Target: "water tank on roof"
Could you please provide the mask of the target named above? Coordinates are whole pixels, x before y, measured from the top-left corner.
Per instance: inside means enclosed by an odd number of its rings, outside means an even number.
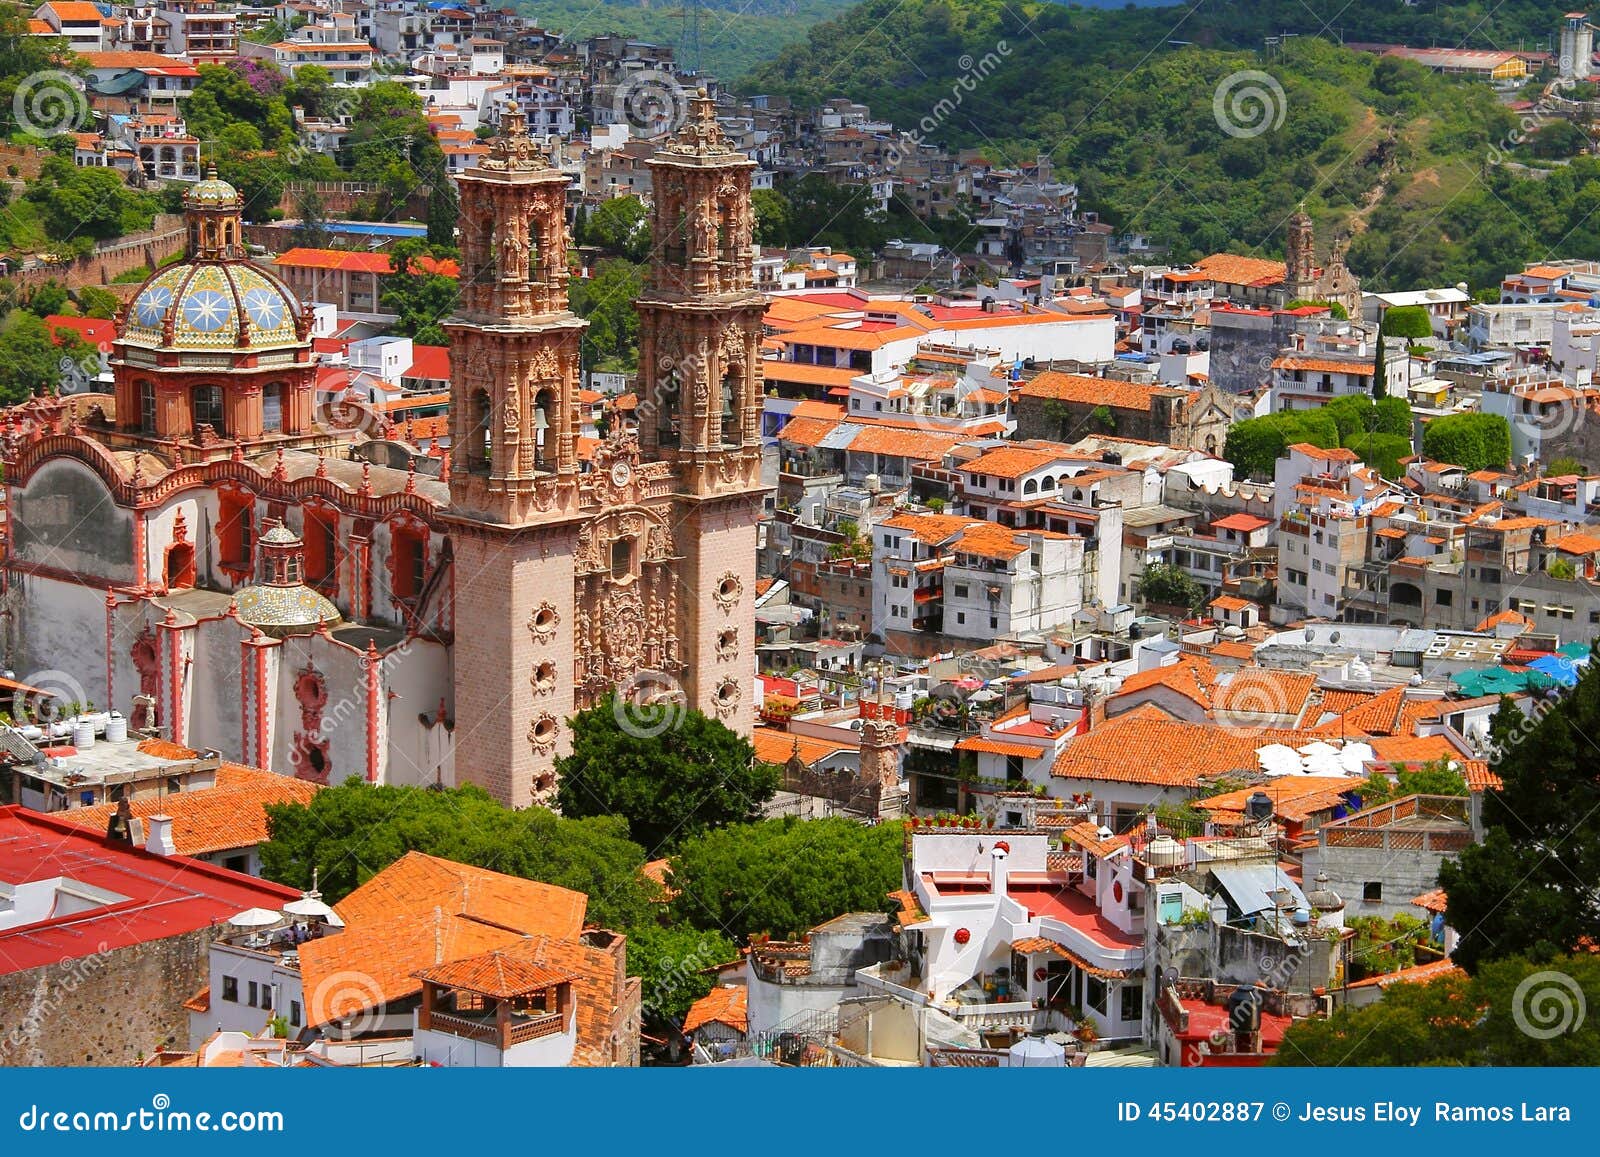
[[[1170,836],[1162,835],[1151,841],[1146,849],[1145,856],[1151,866],[1159,868],[1168,868],[1182,865],[1184,858],[1183,845]]]
[[[1247,798],[1245,810],[1248,819],[1258,822],[1268,820],[1272,817],[1274,809],[1271,797],[1263,791],[1257,790]]]
[[[1228,1023],[1243,1031],[1258,1031],[1260,1026],[1261,992],[1252,985],[1238,988],[1227,998]]]
[[[864,488],[870,494],[877,494],[881,492],[881,478],[877,473],[867,474],[864,480]]]
[[[1006,1067],[1066,1068],[1065,1047],[1052,1041],[1038,1038],[1022,1038],[1007,1050]]]
[[[1171,353],[1188,355],[1191,351],[1191,346],[1187,339],[1180,338],[1173,341],[1171,347]]]

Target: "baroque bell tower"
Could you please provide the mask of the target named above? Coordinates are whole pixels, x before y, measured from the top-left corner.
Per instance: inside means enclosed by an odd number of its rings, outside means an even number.
[[[759,338],[765,298],[752,289],[750,162],[731,147],[716,125],[712,101],[700,100],[690,125],[661,147],[655,159],[654,257],[641,301],[640,432],[618,420],[584,465],[577,458],[580,321],[567,306],[566,180],[527,135],[520,111],[507,109],[487,157],[460,178],[461,299],[451,322],[451,541],[454,558],[455,779],[477,784],[511,807],[553,802],[555,761],[572,748],[568,720],[615,688],[633,699],[684,701],[747,735],[753,722],[755,533],[761,505]]]
[[[753,288],[753,215],[750,186],[755,163],[734,148],[717,123],[714,102],[702,89],[683,128],[647,162],[652,172],[652,259],[640,301],[639,438],[645,457],[671,465],[673,521],[680,548],[681,627],[688,663],[682,683],[689,705],[748,735],[753,723],[754,592],[758,526],[763,496],[759,425],[762,402],[760,343],[766,298]]]

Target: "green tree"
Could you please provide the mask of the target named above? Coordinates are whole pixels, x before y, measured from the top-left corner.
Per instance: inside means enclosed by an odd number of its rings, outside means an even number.
[[[1275,461],[1283,456],[1288,446],[1303,443],[1326,449],[1337,448],[1341,443],[1339,426],[1334,415],[1326,407],[1316,410],[1279,412],[1241,421],[1230,427],[1224,447],[1224,457],[1233,463],[1238,477],[1272,477]]]
[[[1558,699],[1535,700],[1536,714],[1528,717],[1504,698],[1491,726],[1491,765],[1503,783],[1499,790],[1486,792],[1482,804],[1483,843],[1464,849],[1459,859],[1441,866],[1440,879],[1448,897],[1450,923],[1462,934],[1453,957],[1471,972],[1485,961],[1517,953],[1538,960],[1600,943],[1600,917],[1587,882],[1600,878],[1600,767],[1589,739],[1600,725],[1600,661],[1587,664],[1576,685]]]
[[[1514,956],[1489,964],[1473,977],[1454,974],[1426,983],[1392,984],[1378,1003],[1294,1022],[1270,1063],[1279,1066],[1592,1066],[1600,1063],[1600,1034],[1589,1015],[1579,1020],[1579,1009],[1593,1009],[1600,998],[1600,957],[1586,953],[1545,962]],[[1524,1031],[1531,1022],[1543,1030],[1560,1029],[1547,1037]]]
[[[902,824],[890,822],[869,827],[844,818],[809,820],[784,817],[707,832],[687,841],[672,859],[671,879],[678,893],[670,904],[675,917],[697,928],[718,930],[742,939],[759,932],[790,938],[849,911],[887,911],[887,893],[901,886],[903,866]]]
[[[759,189],[753,191],[751,196],[752,208],[755,214],[755,239],[758,245],[776,247],[787,247],[790,242],[790,212],[788,200],[776,189]]]
[[[604,202],[589,215],[585,230],[585,243],[600,249],[607,255],[624,258],[633,263],[643,262],[648,256],[650,248],[650,233],[647,209],[637,196],[615,197]]]
[[[33,289],[29,296],[27,309],[39,318],[61,313],[69,298],[67,289],[53,280],[49,280]]]
[[[1186,608],[1190,610],[1198,609],[1205,597],[1204,587],[1177,566],[1168,564],[1153,564],[1145,569],[1139,583],[1139,597],[1145,603]]]
[[[1468,795],[1468,785],[1460,771],[1445,760],[1436,760],[1413,769],[1403,763],[1395,768],[1393,778],[1380,771],[1373,771],[1356,791],[1364,807],[1372,807],[1414,794],[1464,797]]]
[[[580,341],[584,363],[591,370],[631,371],[637,365],[639,320],[634,304],[644,289],[642,268],[619,257],[600,262],[590,279],[575,279],[569,283],[570,304],[575,313],[590,322]]]
[[[589,896],[588,919],[608,928],[625,929],[652,921],[658,908],[659,889],[642,873],[644,850],[627,839],[625,823],[612,817],[566,818],[540,808],[509,810],[474,786],[440,791],[424,788],[369,785],[355,779],[318,792],[308,804],[268,805],[269,840],[260,849],[265,878],[302,889],[310,888],[314,873],[326,900],[335,903],[411,850],[579,891]]]
[[[380,302],[383,308],[396,314],[393,331],[413,338],[418,344],[449,345],[449,338],[441,323],[455,310],[459,292],[458,280],[432,270],[432,263],[440,258],[421,239],[407,238],[395,243],[389,250],[393,270],[379,278]]]
[[[1569,456],[1562,456],[1551,461],[1545,468],[1544,473],[1545,477],[1558,477],[1574,475],[1585,475],[1587,471],[1583,464],[1576,459]]]
[[[108,290],[95,286],[85,286],[76,291],[76,299],[79,310],[83,316],[98,319],[113,319],[120,307],[120,300]]]
[[[52,393],[59,381],[62,357],[71,357],[71,351],[65,351],[54,344],[44,323],[30,311],[17,310],[9,314],[0,328],[0,405],[15,405],[34,395]]]
[[[633,928],[628,934],[627,953],[629,975],[641,977],[641,1000],[647,1023],[680,1022],[690,1006],[711,991],[715,981],[707,969],[739,960],[739,952],[733,941],[717,930],[696,929],[679,924],[669,926],[647,923]]]
[[[1378,916],[1360,916],[1349,919],[1345,925],[1356,933],[1348,948],[1348,980],[1354,981],[1372,976],[1389,974],[1418,964],[1416,948],[1429,942],[1429,927],[1426,921],[1405,912],[1389,918]]]
[[[459,199],[455,184],[447,175],[435,181],[429,195],[429,210],[427,240],[435,249],[456,249],[455,231],[459,214]]]
[[[1387,398],[1387,374],[1385,360],[1385,343],[1381,334],[1376,338],[1375,347],[1373,381],[1371,388],[1371,393],[1375,401]]]
[[[323,66],[312,64],[303,64],[297,67],[292,77],[288,79],[282,90],[282,99],[291,110],[298,108],[303,110],[307,117],[318,118],[335,111],[338,94],[333,82],[332,74]]]
[[[1434,418],[1424,425],[1422,451],[1428,459],[1457,465],[1470,472],[1490,468],[1502,468],[1509,462],[1511,447],[1510,430],[1506,419],[1498,415],[1475,413],[1460,413]]]
[[[1381,335],[1417,340],[1432,338],[1433,334],[1431,318],[1425,305],[1391,307],[1382,314]]]
[[[157,206],[156,199],[128,187],[118,171],[108,168],[92,167],[78,168],[69,158],[51,157],[42,165],[39,177],[28,186],[25,198],[36,207],[48,237],[57,241],[80,238],[92,241],[110,239],[151,227]]]
[[[754,819],[776,791],[781,777],[776,769],[756,761],[751,743],[718,721],[679,704],[637,705],[614,693],[572,718],[573,752],[557,760],[560,811],[567,816],[620,816],[626,819],[631,837],[653,851],[673,848],[694,835],[723,824]]]
[[[306,186],[296,197],[296,211],[298,222],[293,231],[293,245],[311,248],[328,248],[333,237],[327,228],[326,211],[324,201],[314,186]]]

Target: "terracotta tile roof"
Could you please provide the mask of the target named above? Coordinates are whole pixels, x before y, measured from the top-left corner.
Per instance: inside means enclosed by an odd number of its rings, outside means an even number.
[[[380,252],[354,251],[304,247],[297,247],[279,254],[274,260],[275,266],[362,272],[383,275],[393,273],[393,261],[388,255]],[[451,259],[437,260],[429,256],[417,259],[415,267],[429,273],[436,273],[446,277],[459,277],[459,264]]]
[[[902,889],[888,893],[889,898],[898,901],[899,907],[894,916],[898,927],[906,927],[921,923],[929,919],[922,909],[915,894],[911,891]]]
[[[1213,528],[1229,530],[1235,530],[1248,533],[1270,525],[1270,520],[1242,512],[1239,512],[1217,520],[1212,523]]]
[[[1354,451],[1347,448],[1325,449],[1306,443],[1291,444],[1287,449],[1297,451],[1303,456],[1322,461],[1330,461],[1353,462],[1359,461],[1359,457]]]
[[[825,739],[786,732],[772,727],[758,726],[752,731],[752,741],[758,761],[779,766],[786,764],[797,752],[803,764],[811,766],[830,756],[843,752],[859,753],[859,743]]]
[[[1041,937],[1030,937],[1017,940],[1012,943],[1012,951],[1019,954],[1026,955],[1045,953],[1056,955],[1060,955],[1060,946],[1054,941]]]
[[[1466,972],[1450,960],[1446,959],[1425,964],[1412,966],[1390,973],[1366,978],[1346,985],[1351,989],[1371,987],[1387,988],[1394,984],[1407,983],[1429,983],[1449,977],[1466,977]]]
[[[1113,409],[1149,411],[1155,397],[1183,397],[1186,391],[1162,387],[1142,385],[1110,379],[1047,371],[1022,384],[1021,396],[1092,405],[1105,405]]]
[[[1063,841],[1099,857],[1103,857],[1121,849],[1128,844],[1128,838],[1114,835],[1107,838],[1100,835],[1100,826],[1093,821],[1086,820],[1071,824],[1062,831]]]
[[[1575,532],[1549,543],[1552,548],[1567,553],[1577,555],[1589,555],[1600,551],[1600,536],[1584,532]]]
[[[1490,790],[1498,791],[1504,786],[1500,777],[1491,771],[1487,762],[1483,760],[1469,759],[1462,761],[1462,773],[1467,782],[1469,789],[1475,792]]]
[[[1012,942],[1012,951],[1026,955],[1046,953],[1071,961],[1079,970],[1100,978],[1115,979],[1125,978],[1135,974],[1133,970],[1111,970],[1095,966],[1068,948],[1055,942],[1042,937],[1031,937]]]
[[[1236,612],[1248,609],[1256,605],[1248,600],[1231,596],[1219,596],[1211,600],[1207,607],[1228,612]]]
[[[844,406],[807,399],[797,401],[791,412],[793,417],[841,420],[845,414]]]
[[[1064,447],[1060,452],[1021,446],[1007,446],[991,450],[970,461],[961,464],[959,468],[965,472],[1013,479],[1068,457],[1070,453]]]
[[[1195,655],[1184,655],[1174,664],[1156,667],[1129,675],[1110,697],[1110,701],[1157,686],[1163,686],[1175,691],[1208,709],[1212,702],[1211,692],[1216,680],[1216,669],[1205,658]]]
[[[1009,757],[1026,758],[1038,758],[1049,752],[1049,748],[1042,748],[1019,743],[1003,741],[980,736],[964,738],[956,743],[956,750],[995,754]]]
[[[896,428],[864,424],[849,446],[850,452],[869,453],[926,461],[938,460],[966,438],[966,434],[948,434],[931,431]]]
[[[1370,376],[1374,369],[1373,361],[1356,359],[1340,360],[1295,355],[1275,358],[1270,367],[1276,369],[1298,370],[1319,373],[1341,373],[1359,376]]]
[[[784,426],[779,435],[780,441],[789,444],[810,447],[816,447],[840,425],[838,420],[806,417],[793,417]]]
[[[963,516],[931,513],[919,514],[899,514],[879,524],[880,529],[884,527],[907,531],[920,543],[931,546],[937,546],[957,536],[970,526],[977,525],[977,521]]]
[[[1223,641],[1211,645],[1206,653],[1220,658],[1242,660],[1248,661],[1254,657],[1254,647],[1247,643],[1231,641]]]
[[[1447,909],[1447,898],[1444,889],[1436,889],[1410,899],[1410,904],[1422,908],[1431,913],[1444,913]]]
[[[1195,263],[1195,267],[1212,280],[1230,284],[1244,285],[1269,284],[1283,281],[1286,275],[1286,266],[1283,262],[1223,253],[1208,256]]]
[[[848,386],[859,372],[848,368],[828,367],[781,361],[776,359],[763,359],[758,364],[765,380],[788,382],[811,385]]]
[[[518,940],[483,954],[425,968],[414,973],[416,978],[444,987],[466,991],[489,997],[506,998],[527,994],[574,980],[573,973],[549,967],[533,958],[538,955],[535,948],[541,941]]]
[[[1369,735],[1391,735],[1395,733],[1402,706],[1405,700],[1405,686],[1399,685],[1371,697],[1366,701],[1344,712],[1339,720],[1322,725],[1322,730],[1348,734],[1352,732],[1360,732]]]
[[[197,751],[166,739],[156,738],[141,740],[137,747],[138,751],[156,758],[175,762],[197,759],[199,755]]]
[[[1249,734],[1208,724],[1195,724],[1169,718],[1147,703],[1128,713],[1111,718],[1069,742],[1050,770],[1053,777],[1184,787],[1197,786],[1203,777],[1242,771],[1258,772],[1260,765],[1257,749],[1276,742],[1298,747],[1313,737],[1309,732],[1264,729]]]
[[[1343,802],[1343,794],[1358,789],[1361,780],[1349,777],[1305,776],[1280,776],[1253,786],[1195,801],[1194,808],[1213,813],[1235,813],[1242,815],[1249,798],[1258,791],[1266,793],[1274,803],[1274,815],[1283,820],[1303,823],[1318,811],[1328,810]]]
[[[1442,759],[1459,763],[1467,758],[1443,733],[1426,736],[1375,736],[1369,740],[1375,754],[1379,758],[1391,764],[1404,763],[1413,767]]]
[[[1026,530],[1007,527],[994,523],[981,522],[970,525],[949,548],[953,551],[995,560],[1008,561],[1028,552],[1035,539],[1063,539],[1069,536],[1058,533],[1034,529]]]
[[[381,871],[334,906],[347,924],[405,916],[414,917],[438,910],[464,916],[525,935],[542,935],[566,939],[575,938],[582,928],[588,899],[583,893],[532,880],[528,880],[411,851]]]
[[[748,1032],[748,989],[743,985],[717,987],[691,1006],[685,1017],[683,1028],[684,1033],[691,1033],[709,1023],[720,1023],[732,1028],[742,1034]]]
[[[1535,627],[1535,623],[1529,618],[1516,611],[1505,610],[1484,619],[1476,626],[1475,631],[1480,632],[1492,631],[1502,625],[1513,625],[1521,628],[1525,631],[1532,631]]]
[[[210,989],[208,985],[181,1003],[182,1007],[189,1011],[203,1014],[209,1011],[210,1005]]]
[[[1255,667],[1246,667],[1239,670],[1213,693],[1213,709],[1220,714],[1229,716],[1284,715],[1297,719],[1305,707],[1315,686],[1316,675]]]
[[[308,803],[319,788],[308,781],[233,764],[223,764],[218,770],[215,786],[130,801],[132,815],[141,819],[164,814],[172,818],[172,837],[178,855],[197,856],[259,845],[269,838],[265,807],[270,804]],[[104,804],[61,812],[58,817],[65,822],[104,833],[117,804]]]

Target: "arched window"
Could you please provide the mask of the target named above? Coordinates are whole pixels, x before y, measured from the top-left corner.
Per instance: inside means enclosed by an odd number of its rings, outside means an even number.
[[[1030,479],[1024,483],[1023,492],[1024,496],[1037,494],[1039,489],[1038,480]]]
[[[738,446],[742,440],[737,389],[737,368],[731,368],[723,375],[721,393],[721,441],[724,446]]]
[[[156,397],[154,384],[147,380],[138,382],[137,388],[139,411],[139,423],[138,428],[141,433],[152,435],[156,433]]]
[[[1040,489],[1044,492],[1053,492],[1057,487],[1056,477],[1051,476],[1046,476],[1042,479]]]
[[[209,426],[218,437],[227,435],[224,408],[224,396],[222,387],[214,385],[194,386],[191,397],[191,409],[192,425],[196,428],[203,424]]]
[[[677,447],[680,443],[680,432],[678,410],[681,393],[681,374],[675,366],[658,380],[655,398],[657,442],[661,447]]]
[[[283,428],[283,409],[284,387],[281,383],[271,383],[264,387],[263,392],[262,428],[264,432],[281,432]]]
[[[479,389],[471,395],[467,417],[467,466],[470,471],[487,474],[491,469],[492,455],[491,405],[488,393]]]
[[[536,395],[533,408],[534,466],[539,470],[550,470],[554,460],[553,450],[556,444],[557,432],[552,418],[556,415],[553,391],[545,390]]]

